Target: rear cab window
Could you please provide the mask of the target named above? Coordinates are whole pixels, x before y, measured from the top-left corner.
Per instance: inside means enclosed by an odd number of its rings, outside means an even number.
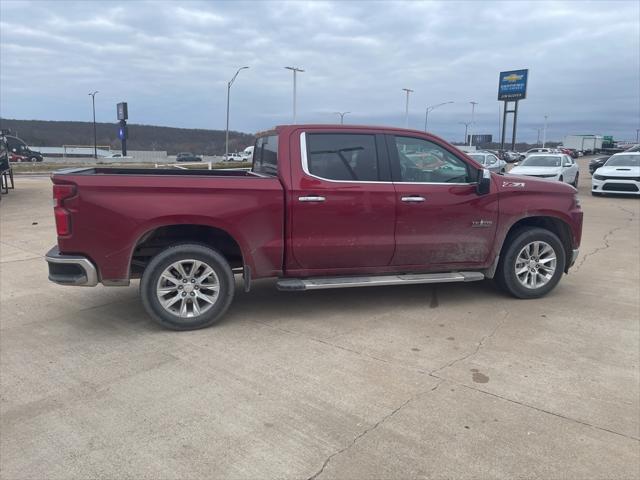
[[[257,138],[254,149],[252,172],[269,176],[278,176],[278,135],[274,133]]]

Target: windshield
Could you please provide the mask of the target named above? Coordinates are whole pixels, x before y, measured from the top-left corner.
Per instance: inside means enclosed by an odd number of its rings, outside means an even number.
[[[474,160],[481,164],[485,165],[485,159],[486,159],[485,155],[475,154],[470,154],[469,156]]]
[[[636,167],[640,167],[640,155],[613,155],[605,164],[605,166],[617,166]]]
[[[561,156],[555,156],[539,155],[529,157],[522,162],[521,165],[524,166],[552,167],[557,167],[561,166]]]

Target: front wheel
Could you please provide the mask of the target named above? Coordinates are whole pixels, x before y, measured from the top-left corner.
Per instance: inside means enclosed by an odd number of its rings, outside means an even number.
[[[578,187],[579,178],[579,174],[577,173],[575,177],[574,182],[572,184],[573,187],[577,189]]]
[[[154,257],[144,271],[140,285],[140,295],[145,309],[155,322],[171,330],[192,330],[210,326],[220,319],[229,307],[234,295],[235,281],[232,271],[226,259],[214,250],[202,245],[194,244],[179,244],[166,249]]]
[[[538,298],[550,292],[558,283],[562,275],[566,260],[566,254],[561,241],[556,235],[548,230],[537,228],[527,228],[515,232],[509,237],[501,255],[496,273],[496,280],[503,289],[515,297],[525,299]]]

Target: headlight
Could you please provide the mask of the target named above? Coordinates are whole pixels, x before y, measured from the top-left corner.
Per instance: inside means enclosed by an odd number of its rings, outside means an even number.
[[[593,177],[595,180],[599,180],[600,181],[606,180],[606,177],[599,175],[593,175]]]

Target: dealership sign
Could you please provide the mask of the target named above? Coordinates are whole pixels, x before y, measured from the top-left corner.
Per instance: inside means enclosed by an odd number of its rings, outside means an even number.
[[[499,83],[498,100],[511,101],[521,100],[526,98],[527,83],[528,75],[528,69],[522,69],[524,70],[519,70],[500,72]]]

